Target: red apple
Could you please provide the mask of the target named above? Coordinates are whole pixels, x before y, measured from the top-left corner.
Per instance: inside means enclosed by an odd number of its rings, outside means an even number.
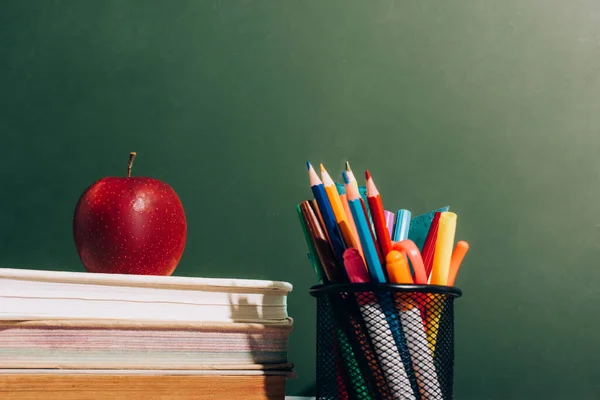
[[[131,167],[136,153],[131,153],[126,177],[106,177],[97,181],[87,188],[78,201],[73,218],[73,231],[75,243],[80,259],[88,272],[171,276],[179,261],[185,248],[187,228],[183,206],[176,192],[167,183],[148,177],[131,177]]]

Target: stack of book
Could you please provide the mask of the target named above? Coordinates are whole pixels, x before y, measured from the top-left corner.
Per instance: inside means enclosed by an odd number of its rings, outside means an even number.
[[[30,399],[169,399],[284,399],[286,379],[293,376],[293,366],[287,358],[288,341],[293,323],[287,312],[287,295],[293,289],[289,283],[271,281],[169,277],[0,269],[0,398],[17,400]]]

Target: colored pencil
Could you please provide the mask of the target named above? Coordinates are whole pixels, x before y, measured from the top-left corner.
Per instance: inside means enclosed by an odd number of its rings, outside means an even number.
[[[327,231],[336,260],[339,266],[343,266],[343,258],[342,258],[345,248],[333,211],[322,182],[315,171],[310,162],[307,162],[310,186],[317,203]]]
[[[305,237],[306,242],[309,250],[309,259],[310,259],[318,281],[326,284],[327,280],[323,267],[317,254],[313,239],[311,235],[308,230],[308,224],[302,211],[302,204],[304,203],[308,204],[310,202],[306,201],[302,203],[297,205],[297,212]]]
[[[329,238],[329,236],[325,228],[325,224],[322,217],[320,210],[316,201],[316,200],[313,199],[310,203],[314,212],[316,215],[320,225],[322,228],[324,233],[327,240],[331,247],[331,242]]]
[[[347,276],[338,268],[343,268],[343,252],[341,257],[327,252],[323,243],[323,237],[327,231],[328,243],[333,249],[336,238],[341,245],[337,248],[343,247],[341,236],[334,218],[333,212],[322,183],[311,166],[308,162],[309,174],[311,186],[315,199],[313,203],[315,212],[320,224],[327,227],[326,217],[328,216],[329,222],[332,227],[329,231],[322,229],[320,236],[321,249],[325,256],[326,263],[330,268],[325,268],[325,272],[329,271],[331,278],[327,278],[333,283],[347,282]],[[340,349],[352,373],[350,373],[352,387],[356,397],[362,399],[370,399],[369,392],[366,388],[362,374],[358,372],[356,368],[368,365],[367,360],[357,364],[358,357],[364,358],[365,354],[361,352],[354,352],[347,346],[342,345]],[[353,349],[363,349],[368,341],[365,334],[361,332],[359,323],[350,314],[350,319],[346,321],[340,321],[340,326],[345,327],[344,331],[338,331],[337,336],[339,340],[354,343]],[[351,306],[347,300],[332,298],[332,307],[339,310],[346,309],[351,314]],[[375,386],[376,379],[369,374],[368,376]],[[342,315],[341,311],[335,315]]]
[[[391,250],[392,245],[389,233],[386,226],[385,220],[384,209],[380,194],[368,169],[365,173],[366,178],[367,198],[376,235],[377,241],[381,250],[381,254],[384,259]]]
[[[383,266],[384,262],[384,259],[381,252],[379,245],[378,245],[374,231],[374,227],[371,219],[369,213],[368,207],[365,202],[363,198],[359,196],[359,201],[361,205],[365,219],[369,228],[369,233],[375,246],[375,250],[380,262]]]
[[[339,195],[346,214],[349,227],[354,237],[357,250],[358,250],[361,256],[364,259],[362,248],[354,220],[352,217],[351,212],[349,207],[346,193]]]
[[[307,226],[307,229],[312,240],[315,251],[328,281],[332,283],[340,283],[347,282],[347,278],[336,263],[335,258],[328,241],[315,213],[310,205],[311,204],[307,201],[300,204],[302,214]]]
[[[345,170],[350,182],[357,182],[348,161],[346,161],[345,164]]]
[[[384,259],[382,255],[378,244],[377,243],[372,222],[369,211],[368,206],[360,194],[358,188],[358,184],[350,168],[349,162],[346,160],[346,168],[345,172],[348,177],[348,183],[344,182],[344,186],[347,194],[347,185],[353,186],[359,194],[359,200],[364,214],[369,227],[369,233],[372,239],[375,244],[375,249],[380,263],[383,264],[384,263]],[[363,259],[364,257],[364,249],[362,249]],[[351,213],[347,216],[351,217]],[[360,244],[360,237],[359,242]],[[362,242],[361,245],[362,248]]]
[[[365,217],[364,211],[360,202],[360,198],[356,186],[349,182],[348,175],[344,171],[343,176],[346,187],[349,207],[356,225],[360,241],[363,248],[366,264],[373,282],[384,283],[386,279],[376,250],[375,244],[372,237],[370,228]]]
[[[350,167],[350,165],[348,161],[346,161],[345,166],[345,171],[348,176],[349,182],[355,186],[356,187],[359,194],[359,198],[360,198],[367,217],[367,221],[372,225],[372,221],[369,208],[360,192],[358,188],[358,183],[353,172]],[[383,260],[380,256],[380,260],[383,264]],[[373,228],[373,226],[371,230],[375,229]]]
[[[346,247],[357,248],[356,240],[351,231],[346,213],[334,182],[322,164],[320,164],[321,176],[326,193],[332,208],[333,213]]]

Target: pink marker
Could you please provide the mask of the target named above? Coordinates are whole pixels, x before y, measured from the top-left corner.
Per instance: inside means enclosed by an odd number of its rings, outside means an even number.
[[[346,271],[348,277],[351,283],[366,283],[370,281],[370,277],[366,266],[362,257],[357,249],[353,248],[347,248],[343,254],[344,264]]]
[[[393,230],[395,219],[395,214],[386,210],[384,212],[384,216],[387,229],[390,235],[390,238],[393,234]]]

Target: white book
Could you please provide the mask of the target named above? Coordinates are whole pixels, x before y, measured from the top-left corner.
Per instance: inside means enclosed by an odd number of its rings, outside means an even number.
[[[102,274],[82,272],[63,272],[0,268],[0,320],[67,320],[71,319],[179,322],[240,322],[270,324],[292,324],[287,312],[287,295],[292,289],[292,284],[285,282],[243,279],[199,278],[112,274]]]
[[[292,370],[190,370],[136,370],[104,369],[0,369],[0,375],[44,375],[48,376],[73,375],[104,375],[135,376],[233,376],[284,376],[288,378],[296,378],[296,372]]]

